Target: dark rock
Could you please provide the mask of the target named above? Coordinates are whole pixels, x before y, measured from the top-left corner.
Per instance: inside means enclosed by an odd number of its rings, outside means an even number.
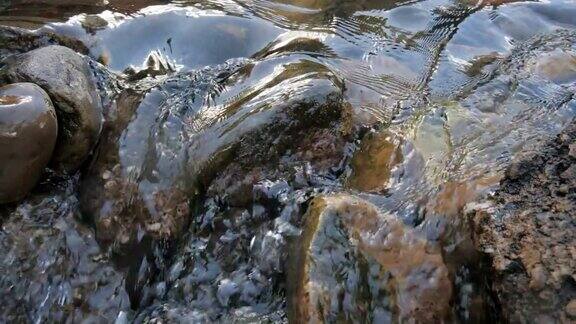
[[[104,19],[101,17],[97,15],[87,15],[81,20],[81,24],[82,26],[86,31],[87,32],[91,34],[95,34],[97,30],[101,30],[108,26],[108,22]]]
[[[129,81],[134,81],[142,79],[148,77],[154,77],[167,74],[175,70],[162,54],[157,51],[151,53],[146,61],[146,69],[137,70],[133,67],[130,67],[124,70],[124,73]]]
[[[569,322],[570,310],[576,297],[576,261],[574,246],[576,246],[576,174],[572,171],[576,163],[576,158],[570,155],[570,146],[576,139],[576,122],[573,121],[555,140],[542,144],[540,150],[521,155],[508,171],[495,194],[485,205],[474,209],[471,215],[475,247],[489,258],[489,276],[490,286],[507,320],[514,322],[530,322],[537,317],[548,322]]]
[[[53,45],[61,45],[70,48],[79,53],[88,55],[89,51],[88,48],[80,41],[61,35],[55,33],[46,28],[41,28],[35,31],[16,27],[0,26],[0,59],[3,59],[11,55],[24,53],[38,48]]]
[[[97,141],[102,127],[102,108],[100,99],[93,81],[90,69],[86,61],[71,49],[61,46],[54,45],[34,50],[20,55],[12,56],[4,61],[5,65],[0,73],[3,80],[9,82],[32,82],[43,88],[50,96],[55,106],[58,119],[59,129],[58,140],[51,164],[59,171],[74,172],[85,160]]]
[[[79,222],[78,201],[75,194],[77,187],[74,180],[60,181],[56,186],[43,184],[23,203],[14,208],[1,208],[2,230],[0,235],[0,317],[2,322],[17,323],[42,322],[57,323],[69,322],[112,323],[117,319],[130,314],[130,302],[125,287],[125,279],[122,273],[113,266],[108,256],[99,246],[95,239],[92,230]]]
[[[37,85],[29,83],[19,83],[0,87],[0,204],[20,200],[34,187],[52,156],[58,133],[58,124],[55,111],[51,101],[47,94]]]

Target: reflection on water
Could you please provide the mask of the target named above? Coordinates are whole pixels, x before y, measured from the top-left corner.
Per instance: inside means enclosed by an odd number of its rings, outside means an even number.
[[[281,30],[273,25],[264,23],[258,19],[249,20],[227,15],[221,12],[209,12],[192,9],[165,8],[164,13],[131,18],[122,16],[112,18],[115,28],[98,30],[95,36],[91,35],[87,38],[97,37],[97,41],[88,38],[87,42],[95,42],[93,52],[96,57],[103,57],[108,66],[114,70],[121,71],[131,65],[139,68],[145,65],[151,53],[158,53],[159,57],[167,62],[172,68],[180,70],[189,70],[211,65],[216,65],[232,58],[243,57],[249,57],[253,55],[280,34]],[[191,43],[197,50],[191,50]]]
[[[460,214],[465,205],[492,190],[515,155],[558,133],[576,114],[576,5],[571,1],[526,2],[446,0],[398,1],[310,0],[80,1],[11,1],[0,3],[1,24],[39,28],[38,33],[50,31],[82,40],[98,68],[102,95],[107,98],[106,125],[92,163],[68,192],[55,194],[53,204],[33,200],[5,214],[15,217],[0,238],[3,246],[18,242],[18,223],[23,219],[32,229],[43,226],[34,216],[66,203],[67,209],[58,209],[57,233],[30,230],[35,240],[54,239],[57,246],[27,245],[0,252],[2,287],[15,287],[17,298],[28,303],[26,311],[11,303],[7,312],[12,318],[53,319],[101,316],[104,321],[120,320],[213,321],[268,321],[305,320],[384,322],[417,317],[424,321],[493,319],[486,302],[473,303],[477,291],[460,256],[466,245]],[[41,260],[15,263],[16,253],[33,253],[34,246],[39,246],[38,257],[53,253],[52,248],[109,251],[110,256],[95,262],[76,257],[48,265]],[[63,278],[36,286],[12,285],[17,279],[12,270],[30,267]],[[75,226],[72,214],[93,224],[100,247],[91,238],[77,243],[66,241],[67,235],[84,238],[86,230]],[[104,287],[87,289],[101,267],[112,274]],[[67,309],[83,300],[71,291],[76,287],[93,303],[73,314]],[[73,267],[85,262],[89,273],[79,279]],[[33,288],[47,295],[44,302],[30,297]],[[453,295],[435,298],[438,288]],[[312,199],[320,205],[307,210]],[[418,303],[427,305],[423,314]]]

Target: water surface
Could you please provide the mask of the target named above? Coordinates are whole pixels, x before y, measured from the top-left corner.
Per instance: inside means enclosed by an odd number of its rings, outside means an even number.
[[[12,286],[17,299],[28,303],[22,310],[12,303],[4,315],[18,317],[20,312],[33,321],[90,318],[105,321],[162,318],[183,321],[286,321],[291,318],[287,297],[295,283],[288,280],[291,266],[290,242],[307,230],[302,219],[308,200],[321,194],[344,193],[362,198],[386,215],[410,227],[409,235],[437,242],[457,292],[452,299],[452,320],[465,321],[481,318],[490,308],[475,310],[471,305],[463,265],[468,261],[457,248],[467,234],[459,231],[463,206],[493,191],[504,171],[519,151],[528,150],[561,131],[576,113],[576,3],[563,0],[519,2],[507,1],[427,0],[421,1],[324,0],[84,1],[13,1],[0,2],[0,24],[52,31],[81,40],[89,48],[89,56],[103,65],[108,124],[93,162],[77,180],[20,204],[3,223],[1,264],[3,286]],[[270,207],[255,198],[244,204],[230,203],[211,181],[225,170],[221,161],[232,145],[267,143],[266,131],[281,138],[274,125],[291,130],[294,123],[278,121],[278,116],[293,102],[307,101],[324,111],[336,103],[348,106],[354,135],[348,138],[340,160],[331,164],[326,172],[300,165],[293,168],[308,179],[304,185],[296,179],[261,179],[248,193],[275,202]],[[132,218],[129,225],[96,227],[97,244],[85,219],[113,217],[116,209]],[[331,127],[317,121],[332,114],[292,117],[311,129]],[[41,282],[30,273],[19,284],[15,273],[30,268],[58,279]],[[377,322],[394,318],[394,310],[370,311],[364,320]],[[342,243],[342,250],[320,255],[325,258],[362,254],[351,245]],[[83,304],[83,309],[64,315],[63,305]],[[184,221],[167,224],[165,213],[182,215]],[[58,249],[76,255],[70,260],[58,260]],[[343,305],[341,311],[347,320],[359,320]],[[26,243],[19,238],[23,229],[35,239]],[[290,165],[290,151],[278,165]],[[33,261],[17,259],[23,254],[33,254]],[[164,245],[165,234],[178,243]],[[350,275],[347,280],[360,283],[363,279]],[[178,211],[166,211],[170,204],[178,205]],[[309,156],[321,155],[317,145]],[[101,272],[110,272],[109,280],[101,278]],[[89,208],[80,208],[87,196]],[[260,139],[249,142],[256,132]],[[89,261],[84,253],[95,254]]]

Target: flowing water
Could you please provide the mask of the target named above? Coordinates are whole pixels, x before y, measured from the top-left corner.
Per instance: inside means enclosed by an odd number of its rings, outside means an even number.
[[[422,321],[434,321],[405,306],[415,292],[401,285],[437,288],[429,298],[446,302],[450,309],[427,309],[458,323],[500,318],[478,283],[475,254],[468,249],[462,210],[466,204],[491,193],[518,152],[529,150],[560,132],[576,114],[576,2],[568,0],[518,2],[451,0],[243,0],[49,1],[15,0],[0,2],[0,24],[55,32],[85,43],[105,107],[105,126],[94,155],[79,175],[63,180],[46,179],[25,202],[4,208],[0,240],[0,315],[8,322],[142,322],[167,321],[278,322],[317,319],[330,322],[388,322],[413,316]],[[428,272],[412,275],[404,264],[418,262],[424,248],[423,264],[442,264],[439,278]],[[367,219],[334,221],[331,212],[354,208]],[[384,236],[399,231],[405,239],[393,246],[405,252],[392,256]],[[392,290],[379,269],[385,269],[402,284]]]

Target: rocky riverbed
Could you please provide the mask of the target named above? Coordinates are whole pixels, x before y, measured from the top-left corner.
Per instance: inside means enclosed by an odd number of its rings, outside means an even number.
[[[576,215],[576,7],[571,1],[531,2],[479,2],[429,0],[417,2],[343,1],[50,1],[13,1],[0,6],[0,322],[130,323],[193,322],[433,323],[454,322],[570,323],[576,321],[575,219]]]

